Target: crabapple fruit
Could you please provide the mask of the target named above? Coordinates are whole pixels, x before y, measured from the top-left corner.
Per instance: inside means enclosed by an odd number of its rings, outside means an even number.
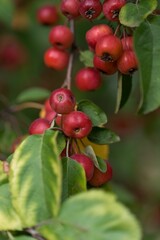
[[[60,88],[53,91],[50,96],[50,104],[52,108],[56,113],[61,114],[67,114],[73,111],[75,107],[76,103],[75,97],[74,96],[72,92],[68,89],[62,88]]]
[[[72,154],[74,155],[70,156],[70,158],[76,161],[81,164],[81,165],[84,169],[87,181],[88,181],[92,178],[94,170],[94,164],[92,160],[87,156],[83,154]]]
[[[62,25],[58,25],[54,27],[53,27],[50,32],[49,36],[49,40],[51,44],[55,47],[63,50],[71,47],[72,44],[74,39],[73,33],[71,31],[67,26]]]
[[[90,50],[94,51],[95,49],[96,44],[97,42],[102,36],[107,35],[113,34],[113,31],[108,25],[104,24],[98,24],[100,25],[96,25],[89,29],[86,33],[86,40],[90,49]]]
[[[40,118],[39,118],[35,120],[31,123],[31,124],[29,128],[29,133],[30,135],[37,134],[43,134],[45,131],[46,130],[50,127],[50,125],[48,121],[48,120]]]
[[[92,91],[97,89],[101,86],[102,80],[100,74],[100,72],[96,69],[91,67],[87,67],[78,71],[78,74],[77,72],[75,80],[77,88],[83,91]]]
[[[105,161],[107,166],[107,171],[104,173],[99,170],[99,169],[94,166],[94,172],[92,177],[90,181],[89,182],[90,185],[94,187],[98,187],[106,183],[112,179],[112,168],[108,161]]]
[[[95,51],[97,56],[101,58],[104,61],[114,62],[115,61],[120,57],[123,51],[123,49],[121,41],[117,36],[113,35],[107,35],[102,37],[101,37],[98,41],[96,45],[96,49]]]
[[[68,64],[69,60],[69,53],[65,51],[60,50],[52,47],[53,48],[50,48],[45,52],[44,57],[44,62],[46,65],[47,66],[56,70],[62,70],[66,68]]]
[[[103,7],[103,11],[104,15],[108,20],[113,21],[119,21],[119,12],[122,7],[126,4],[126,0],[108,0],[104,2]]]
[[[138,62],[135,54],[134,51],[130,50],[127,50],[123,52],[122,56],[118,59],[117,64],[118,69],[121,73],[126,74],[131,74],[136,70],[138,69]]]
[[[51,25],[56,23],[58,19],[58,13],[56,7],[52,5],[47,5],[40,7],[37,11],[37,18],[38,22],[44,25]]]
[[[92,129],[92,123],[89,117],[84,113],[80,111],[74,111],[68,114],[63,116],[62,121],[62,129],[65,135],[69,137],[76,138],[83,138],[89,134]]]

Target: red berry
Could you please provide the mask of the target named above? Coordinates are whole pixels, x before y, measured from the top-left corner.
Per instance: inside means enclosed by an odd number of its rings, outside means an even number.
[[[93,176],[89,182],[90,185],[96,187],[98,187],[106,183],[112,179],[112,168],[108,161],[106,161],[107,169],[107,171],[105,173],[101,172],[98,168],[94,167],[94,171]]]
[[[95,47],[97,42],[102,36],[107,35],[113,34],[113,32],[111,28],[107,25],[103,24],[98,24],[100,25],[96,25],[92,27],[92,28],[87,31],[86,36],[86,40],[90,49],[90,50],[94,51],[95,49]]]
[[[58,13],[56,7],[52,5],[47,5],[40,7],[37,12],[37,18],[38,22],[44,25],[51,25],[56,23],[58,19]]]
[[[77,88],[78,88],[83,91],[90,91],[98,89],[101,85],[102,81],[99,71],[94,68],[90,67],[85,67],[87,68],[84,68],[80,70],[79,71],[76,75],[76,77],[75,79]]]
[[[102,60],[102,59],[95,55],[93,59],[93,61],[94,67],[103,73],[104,73],[108,75],[110,75],[114,74],[117,70],[117,63],[115,62],[107,62]]]
[[[52,109],[50,105],[49,98],[45,101],[44,106],[45,112],[51,112],[52,110]]]
[[[111,21],[119,21],[119,12],[122,7],[126,4],[126,0],[108,0],[104,2],[103,7],[103,12],[106,18]]]
[[[121,40],[123,48],[123,50],[133,50],[133,37],[131,36],[125,36],[127,37],[123,37]]]
[[[92,160],[87,156],[83,154],[74,154],[69,158],[71,158],[81,164],[85,171],[87,181],[88,181],[92,178],[94,170],[94,165]]]
[[[58,114],[55,120],[55,121],[57,125],[57,126],[61,127],[62,125],[62,114]]]
[[[64,132],[66,136],[74,138],[82,138],[88,135],[90,132],[92,128],[92,123],[90,119],[85,113],[78,111],[74,111],[70,113],[64,116],[63,115],[62,122],[62,126],[63,132]]]
[[[45,119],[39,118],[35,120],[34,120],[31,124],[29,128],[29,133],[30,135],[35,134],[43,134],[45,131],[46,130],[50,127],[50,125],[48,121]]]
[[[56,70],[62,70],[66,68],[68,64],[69,60],[69,53],[65,51],[60,50],[55,48],[50,48],[45,52],[44,57],[44,61],[46,65],[47,66]]]
[[[74,110],[76,103],[75,97],[74,96],[72,92],[68,89],[62,88],[60,88],[55,90],[51,93],[50,100],[50,104],[52,108],[56,113],[63,114],[67,114]]]
[[[122,55],[118,61],[117,62],[118,69],[121,73],[126,74],[131,74],[136,70],[138,69],[138,64],[136,56],[134,52],[135,51],[129,50],[125,50],[127,51],[124,51]]]
[[[100,57],[103,61],[107,61],[112,62],[117,60],[121,55],[123,51],[121,40],[117,37],[113,35],[107,35],[102,37],[98,40],[98,41],[96,45],[96,55]]]
[[[80,2],[79,11],[82,16],[87,19],[90,20],[97,18],[100,14],[102,10],[102,5],[100,1],[98,0],[84,0]]]
[[[56,112],[52,110],[52,111],[46,113],[45,119],[50,123],[51,123],[56,116],[58,114]]]
[[[62,13],[69,19],[74,19],[78,17],[80,15],[79,10],[79,4],[80,4],[79,0],[62,0],[61,3],[60,8]]]
[[[49,36],[49,40],[52,45],[57,48],[62,49],[66,49],[70,47],[71,47],[72,44],[74,39],[73,33],[71,31],[67,26],[62,25],[58,25],[54,27],[53,27],[50,32]]]

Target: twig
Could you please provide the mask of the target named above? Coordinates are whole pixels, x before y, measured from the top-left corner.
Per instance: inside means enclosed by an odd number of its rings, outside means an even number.
[[[71,89],[71,76],[73,63],[74,51],[74,46],[73,46],[70,54],[68,66],[67,71],[66,77],[63,84],[62,83],[62,87],[67,87],[65,88]],[[74,21],[72,20],[70,20],[70,29],[74,34]]]
[[[32,102],[27,102],[17,105],[11,107],[10,110],[13,112],[17,112],[27,108],[31,108],[40,109],[40,110],[44,107],[43,104]]]

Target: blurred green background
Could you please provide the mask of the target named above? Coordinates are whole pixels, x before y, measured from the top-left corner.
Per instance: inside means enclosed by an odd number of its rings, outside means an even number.
[[[112,166],[114,175],[113,180],[107,187],[115,192],[120,200],[124,203],[135,213],[139,220],[143,229],[144,235],[144,240],[160,240],[160,190],[159,186],[160,180],[160,150],[159,146],[160,142],[160,111],[158,110],[150,114],[143,116],[137,115],[137,108],[139,100],[139,90],[138,73],[135,73],[133,80],[132,93],[126,105],[118,114],[114,114],[116,101],[117,87],[117,74],[110,77],[103,75],[103,84],[101,88],[95,92],[81,92],[75,87],[74,78],[77,70],[83,67],[83,64],[79,61],[78,52],[74,60],[72,88],[78,100],[84,98],[90,99],[104,109],[108,117],[108,122],[107,126],[117,133],[121,138],[121,142],[111,145],[109,159]],[[18,112],[12,111],[12,107],[16,105],[17,97],[25,90],[34,87],[40,87],[50,91],[61,86],[65,78],[66,71],[57,72],[44,66],[43,57],[44,51],[49,47],[48,36],[51,27],[41,26],[36,19],[36,12],[39,7],[47,3],[52,3],[58,6],[59,1],[25,0],[0,0],[0,158],[5,159],[11,151],[11,145],[17,137],[28,133],[28,126],[35,118],[39,117],[39,110],[33,109],[28,109]],[[75,24],[75,36],[77,44],[80,50],[87,50],[87,45],[85,41],[85,32],[98,21],[89,22],[86,20],[79,19]],[[7,45],[13,50],[12,60],[2,59],[1,54]],[[58,24],[65,21],[64,17],[59,12],[59,20]],[[43,103],[45,99],[39,102]]]

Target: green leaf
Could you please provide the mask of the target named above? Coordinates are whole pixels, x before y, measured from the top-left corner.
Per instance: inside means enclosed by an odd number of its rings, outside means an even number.
[[[118,78],[117,91],[117,96],[115,112],[116,113],[124,106],[128,99],[130,95],[132,87],[132,76],[130,75],[125,75],[119,74]]]
[[[91,132],[88,136],[88,139],[92,142],[99,144],[109,144],[114,143],[120,141],[119,135],[118,137],[115,133],[108,129],[104,128],[97,127],[93,127]]]
[[[93,59],[94,55],[93,52],[92,52],[88,50],[84,51],[80,51],[80,60],[85,66],[86,67],[93,67]]]
[[[21,230],[22,228],[21,222],[18,215],[17,214],[13,206],[12,206],[10,190],[9,189],[9,184],[4,184],[0,186],[0,231],[13,230]]]
[[[8,182],[8,177],[6,173],[4,172],[3,167],[3,161],[0,161],[0,185],[4,184]]]
[[[51,217],[56,216],[59,209],[61,190],[61,164],[59,158],[60,153],[57,148],[57,144],[56,142],[57,136],[57,132],[47,130],[44,134],[40,135],[32,135],[26,138],[19,147],[18,147],[13,155],[13,158],[11,162],[10,177],[10,185],[12,196],[13,204],[23,223],[24,227],[29,227],[35,225],[40,222]]]
[[[160,106],[160,76],[159,72],[160,66],[160,27],[158,17],[156,22],[156,19],[155,21],[151,23],[147,22],[142,23],[136,30],[134,35],[135,49],[139,62],[139,68],[142,94],[141,98],[140,107],[140,112],[145,114],[150,112],[154,110]]]
[[[23,91],[17,96],[16,102],[21,103],[21,102],[34,101],[38,101],[43,100],[49,97],[50,93],[51,92],[46,89],[38,87],[33,87],[35,88],[31,88]]]
[[[149,15],[156,9],[157,5],[157,0],[148,1],[144,0],[141,0],[139,3],[139,4],[128,3],[123,6],[120,11],[119,15],[119,19],[121,24],[130,27],[136,27],[140,25],[148,16]]]
[[[116,200],[114,195],[99,190],[93,190],[86,193],[82,193],[68,199],[62,206],[62,208],[58,218],[54,219],[49,224],[38,229],[45,238],[50,239],[54,239],[51,237],[56,235],[57,239],[63,240],[65,235],[65,240],[112,240],[141,240],[141,231],[138,223],[134,216],[130,212],[127,208]]]
[[[92,159],[93,162],[96,167],[102,172],[106,172],[107,170],[107,165],[106,165],[104,160],[98,156],[96,156],[96,155],[92,147],[93,146],[88,145],[85,149],[85,154]]]
[[[78,110],[83,112],[87,114],[90,118],[92,122],[93,126],[100,126],[105,124],[106,122],[107,124],[107,117],[104,111],[98,106],[89,100],[82,100],[78,103],[77,110]]]
[[[63,133],[59,131],[58,130],[57,136],[57,140],[56,138],[57,144],[58,152],[61,154],[64,149],[66,145],[66,139]]]
[[[73,195],[83,191],[86,191],[86,178],[85,173],[83,168],[79,163],[72,159],[68,157],[69,158],[65,157],[67,158],[62,158],[63,175],[63,185],[62,196],[62,200],[63,200]]]
[[[0,17],[1,21],[8,25],[11,25],[12,20],[15,6],[14,7],[14,2],[9,0],[1,0],[0,3]]]

